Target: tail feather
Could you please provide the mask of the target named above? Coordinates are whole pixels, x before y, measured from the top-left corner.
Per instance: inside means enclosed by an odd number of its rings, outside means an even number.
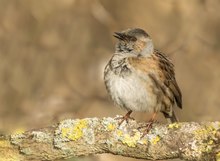
[[[165,118],[167,119],[168,123],[172,123],[179,122],[179,121],[174,112],[175,111],[172,111],[172,115],[166,114],[168,113],[163,112]]]

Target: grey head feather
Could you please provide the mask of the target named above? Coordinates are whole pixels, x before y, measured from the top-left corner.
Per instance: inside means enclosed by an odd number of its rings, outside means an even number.
[[[120,54],[127,53],[125,54],[129,53],[130,56],[147,56],[153,53],[154,49],[153,43],[149,35],[143,30],[139,28],[132,28],[134,29],[129,29],[119,32],[115,32],[114,37],[115,37],[120,40],[119,41],[116,45],[116,53],[122,53]],[[136,43],[141,41],[144,42],[146,44],[142,51],[136,51],[134,50],[134,46],[138,44]]]

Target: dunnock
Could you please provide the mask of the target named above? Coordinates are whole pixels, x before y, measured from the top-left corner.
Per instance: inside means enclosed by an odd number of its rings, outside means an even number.
[[[108,92],[115,104],[122,108],[127,110],[128,112],[122,119],[121,124],[124,120],[128,120],[132,111],[145,111],[153,113],[151,120],[153,122],[157,113],[162,112],[169,122],[173,123],[178,121],[173,110],[173,106],[177,106],[182,109],[182,97],[181,92],[178,86],[175,78],[174,67],[169,58],[161,52],[155,49],[152,40],[148,34],[144,30],[137,28],[133,29],[128,29],[124,31],[120,32],[115,32],[115,36],[119,41],[116,45],[116,49],[114,54],[110,60],[105,68],[104,75],[105,84]]]

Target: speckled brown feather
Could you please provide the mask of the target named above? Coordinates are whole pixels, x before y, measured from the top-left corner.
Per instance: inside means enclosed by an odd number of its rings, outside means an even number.
[[[153,54],[148,57],[132,57],[128,58],[129,64],[133,64],[132,65],[136,70],[146,74],[147,75],[151,78],[154,83],[154,89],[156,86],[157,90],[153,90],[155,91],[155,95],[157,95],[158,102],[160,102],[163,104],[163,108],[161,110],[164,114],[166,118],[170,116],[171,122],[177,121],[177,119],[173,111],[172,107],[176,105],[180,108],[182,108],[182,97],[181,92],[179,88],[175,79],[174,67],[170,60],[162,53],[157,50],[155,50]]]
[[[174,66],[170,60],[169,60],[167,56],[164,55],[164,54],[157,50],[156,51],[155,49],[154,54],[158,59],[160,70],[163,73],[164,77],[163,81],[165,86],[171,90],[175,98],[176,103],[179,108],[182,108],[182,95],[178,85],[175,78]]]
[[[145,58],[141,57],[132,57],[128,58],[129,62],[129,64],[133,64],[131,65],[138,70],[143,72],[147,74],[151,74],[152,75],[151,77],[156,74],[156,75],[161,83],[160,84],[171,90],[175,98],[176,103],[179,108],[182,108],[182,97],[181,92],[179,88],[175,79],[174,67],[170,60],[163,54],[157,50],[155,50],[153,54],[150,56]]]

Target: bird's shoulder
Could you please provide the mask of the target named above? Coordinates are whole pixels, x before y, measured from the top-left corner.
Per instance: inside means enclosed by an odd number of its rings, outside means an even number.
[[[157,73],[160,78],[160,79],[169,80],[175,79],[174,66],[171,61],[166,55],[161,52],[157,50],[154,50],[154,53],[146,57],[141,56],[137,57],[128,57],[127,60],[130,65],[135,69],[145,73]]]
[[[136,70],[138,70],[142,72],[147,73],[152,72],[154,70],[158,70],[159,68],[158,64],[157,63],[156,57],[152,55],[151,55],[147,57],[140,56],[136,57],[128,57],[127,60],[130,65]]]

